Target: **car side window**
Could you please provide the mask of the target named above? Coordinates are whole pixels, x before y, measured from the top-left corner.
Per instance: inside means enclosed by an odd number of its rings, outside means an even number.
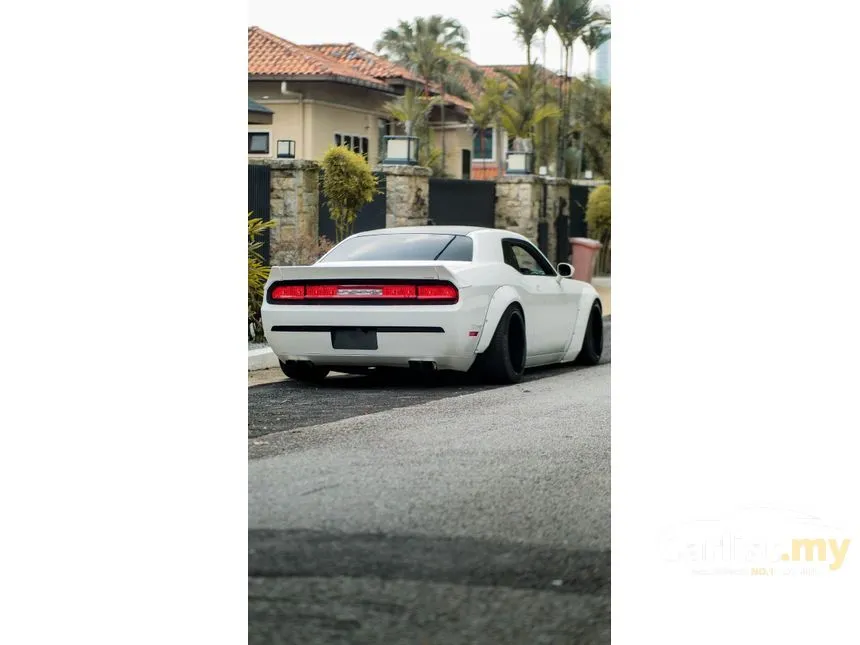
[[[550,264],[533,248],[528,243],[514,239],[505,239],[503,243],[504,258],[506,263],[523,275],[536,276],[554,276],[555,273]]]
[[[502,246],[504,262],[519,272],[520,269],[515,255],[512,246],[509,241],[505,240],[506,241],[502,241]]]
[[[513,252],[520,272],[524,275],[543,276],[547,275],[536,259],[526,248],[517,245],[512,247]]]

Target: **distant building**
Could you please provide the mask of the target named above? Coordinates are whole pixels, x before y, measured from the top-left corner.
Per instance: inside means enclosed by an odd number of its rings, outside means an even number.
[[[594,77],[600,82],[606,85],[610,85],[611,67],[611,40],[609,40],[598,48],[595,54],[595,70]]]

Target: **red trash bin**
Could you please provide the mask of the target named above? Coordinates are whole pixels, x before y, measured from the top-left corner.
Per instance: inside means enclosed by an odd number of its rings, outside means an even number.
[[[572,263],[574,268],[574,279],[586,282],[591,282],[599,251],[603,247],[599,241],[587,238],[578,237],[569,239],[571,246]]]

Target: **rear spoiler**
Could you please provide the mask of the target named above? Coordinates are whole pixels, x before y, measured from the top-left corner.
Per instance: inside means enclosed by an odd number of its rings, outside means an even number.
[[[364,263],[351,262],[347,263],[325,263],[306,266],[280,266],[272,267],[269,278],[269,283],[280,281],[319,280],[372,280],[376,281],[391,280],[438,280],[451,282],[458,286],[467,286],[460,283],[452,272],[441,263],[435,262],[372,262]]]

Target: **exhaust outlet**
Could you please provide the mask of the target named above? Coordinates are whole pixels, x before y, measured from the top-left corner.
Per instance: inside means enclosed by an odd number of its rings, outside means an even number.
[[[430,361],[410,360],[409,365],[410,369],[423,372],[431,372],[436,371],[437,367],[435,361]]]

